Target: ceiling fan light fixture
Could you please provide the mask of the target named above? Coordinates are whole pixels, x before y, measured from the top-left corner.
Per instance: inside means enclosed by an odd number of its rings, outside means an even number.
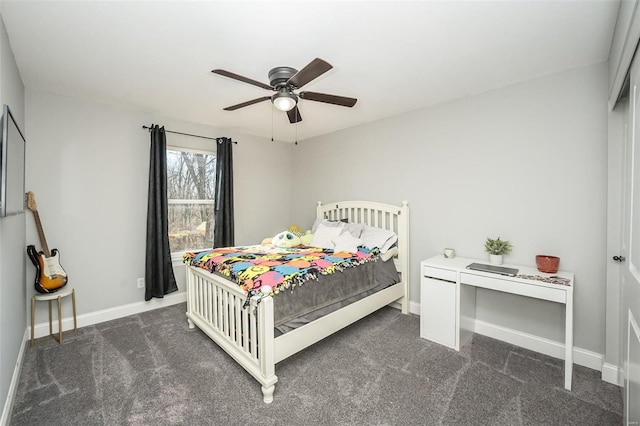
[[[273,105],[279,110],[285,112],[289,111],[295,107],[297,103],[297,97],[295,94],[285,91],[280,91],[274,95],[273,94],[272,101]]]

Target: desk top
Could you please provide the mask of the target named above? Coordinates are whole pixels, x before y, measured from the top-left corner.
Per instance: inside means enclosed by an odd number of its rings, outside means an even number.
[[[518,274],[515,276],[507,276],[494,273],[467,269],[466,266],[472,263],[476,263],[491,264],[487,261],[476,259],[458,257],[452,258],[446,258],[442,255],[438,255],[423,261],[426,266],[454,270],[461,273],[518,282],[568,291],[573,290],[574,276],[573,272],[561,271],[553,274],[540,272],[536,267],[508,264],[499,265],[505,267],[518,269]],[[559,280],[554,280],[554,276],[560,278]]]

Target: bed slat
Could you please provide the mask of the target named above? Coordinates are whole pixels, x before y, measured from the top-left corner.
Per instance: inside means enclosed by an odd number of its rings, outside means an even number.
[[[219,336],[223,336],[231,344],[251,358],[257,368],[259,360],[257,334],[257,317],[255,313],[255,307],[243,308],[246,297],[240,290],[235,294],[222,286],[217,285],[212,281],[207,280],[206,277],[192,271],[188,276],[189,301],[189,317],[203,322]]]

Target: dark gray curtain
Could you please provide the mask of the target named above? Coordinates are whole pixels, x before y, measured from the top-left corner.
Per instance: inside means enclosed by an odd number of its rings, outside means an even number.
[[[233,143],[230,138],[217,138],[215,202],[215,216],[214,241],[213,248],[234,246],[234,217],[233,194],[233,164],[232,147]]]
[[[151,140],[149,178],[146,253],[145,278],[145,300],[148,301],[153,297],[161,298],[167,294],[178,290],[173,270],[169,245],[168,230],[167,172],[166,145],[166,136],[164,128],[153,124],[150,129]]]

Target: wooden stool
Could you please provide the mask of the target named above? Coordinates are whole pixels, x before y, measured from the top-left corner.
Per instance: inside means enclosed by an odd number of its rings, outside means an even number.
[[[61,302],[62,298],[71,295],[72,299],[74,328],[73,331],[77,330],[75,294],[75,289],[71,288],[64,288],[56,292],[48,294],[35,294],[31,300],[31,347],[34,343],[34,333],[35,311],[35,301],[48,301],[49,315],[49,334],[61,344],[63,340],[62,323]],[[57,299],[59,337],[58,338],[53,334],[52,327],[52,300]]]

